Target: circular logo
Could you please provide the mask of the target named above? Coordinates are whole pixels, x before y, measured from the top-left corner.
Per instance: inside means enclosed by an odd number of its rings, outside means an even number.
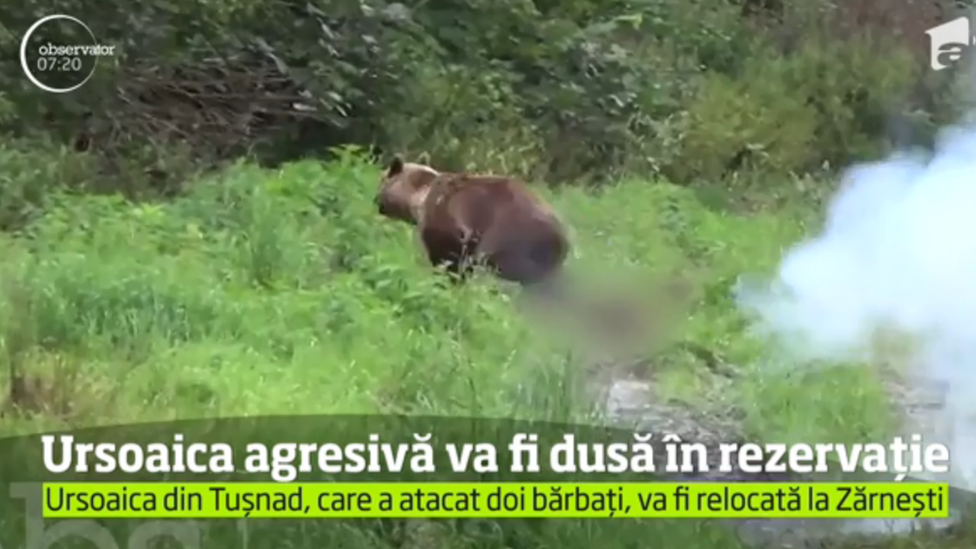
[[[66,93],[76,90],[85,84],[93,75],[99,57],[114,55],[114,46],[107,46],[98,44],[93,32],[84,22],[70,15],[54,14],[41,18],[28,29],[21,42],[20,57],[22,68],[27,78],[37,87],[50,93]]]

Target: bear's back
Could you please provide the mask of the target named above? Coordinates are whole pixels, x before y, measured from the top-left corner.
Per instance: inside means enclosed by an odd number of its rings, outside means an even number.
[[[473,255],[489,263],[501,278],[524,283],[532,282],[553,272],[565,260],[569,246],[562,223],[549,206],[521,181],[503,176],[456,174],[441,174],[433,183],[424,203],[424,214],[419,227],[429,253],[435,256],[458,254]]]
[[[557,220],[548,205],[534,194],[525,183],[513,178],[502,176],[443,173],[433,182],[425,203],[424,224],[428,226],[461,225],[476,234],[483,234],[496,223],[513,217]]]

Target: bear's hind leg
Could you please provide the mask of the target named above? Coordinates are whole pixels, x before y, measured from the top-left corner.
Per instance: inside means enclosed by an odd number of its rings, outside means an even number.
[[[457,285],[465,282],[470,274],[471,270],[470,266],[466,260],[465,246],[455,238],[433,231],[427,231],[422,236],[423,243],[430,263],[435,269],[443,267],[452,285]]]

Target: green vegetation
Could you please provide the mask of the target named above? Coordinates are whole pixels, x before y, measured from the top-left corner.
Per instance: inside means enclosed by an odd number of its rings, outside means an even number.
[[[206,166],[249,153],[272,165],[352,143],[387,153],[428,154],[434,164],[451,169],[472,168],[522,174],[547,182],[610,181],[633,172],[687,184],[758,172],[768,176],[815,171],[871,156],[909,135],[923,140],[959,106],[949,77],[927,70],[925,30],[957,7],[952,0],[905,2],[813,0],[535,0],[433,0],[414,4],[379,0],[260,0],[140,3],[125,10],[107,10],[95,0],[32,0],[26,5],[0,7],[0,46],[12,53],[0,60],[0,74],[11,75],[0,96],[0,131],[20,136],[40,133],[100,154],[104,173],[129,193],[184,183],[187,159]],[[88,14],[100,43],[117,45],[118,56],[102,60],[94,77],[77,94],[40,94],[20,73],[18,51],[21,34],[40,14],[73,12]]]
[[[111,197],[53,195],[45,213],[20,235],[4,237],[0,335],[8,369],[24,379],[10,401],[21,413],[4,419],[4,432],[136,421],[289,413],[391,413],[514,417],[583,421],[593,405],[579,390],[587,380],[585,365],[562,349],[562,341],[514,308],[518,300],[488,277],[469,287],[447,289],[435,281],[414,245],[409,227],[378,220],[372,201],[380,170],[348,153],[328,164],[305,160],[272,172],[245,163],[194,182],[188,195],[160,204],[133,204]],[[671,339],[655,343],[650,367],[667,396],[706,409],[742,410],[748,434],[769,441],[861,441],[884,436],[889,402],[870,370],[850,368],[804,374],[771,372],[758,366],[759,348],[744,333],[744,324],[730,301],[729,285],[741,272],[760,271],[775,264],[783,248],[803,234],[802,218],[785,211],[741,217],[704,207],[687,188],[626,179],[595,197],[575,188],[547,192],[575,229],[580,253],[572,262],[576,273],[622,272],[646,277],[677,272],[689,274],[696,297]],[[572,522],[546,531],[551,543],[589,531],[588,543],[631,535],[638,540],[655,530],[692,547],[730,547],[734,541],[718,527],[677,523],[588,526]],[[717,377],[680,344],[693,341],[739,369],[730,392],[715,385]],[[4,159],[15,163],[17,154],[6,150]]]
[[[16,369],[56,384],[45,419],[65,418],[70,424],[232,415],[345,412],[461,414],[565,420],[587,411],[573,388],[584,371],[560,350],[560,339],[517,311],[518,296],[492,290],[501,285],[487,278],[469,287],[445,289],[426,266],[409,227],[380,219],[373,203],[380,170],[349,154],[327,165],[307,160],[271,172],[243,163],[193,183],[191,193],[167,203],[136,205],[112,197],[56,196],[48,210],[22,234],[4,239],[2,326],[6,357]],[[548,192],[577,235],[578,256],[571,263],[576,272],[619,273],[648,280],[671,273],[685,273],[700,295],[679,337],[710,349],[724,361],[748,367],[757,355],[730,300],[730,285],[738,274],[774,265],[782,249],[801,234],[796,221],[781,213],[742,218],[706,209],[684,188],[629,179],[595,198],[578,189]],[[755,431],[807,438],[854,438],[878,434],[850,428],[850,412],[872,420],[880,415],[875,398],[833,373],[818,381],[756,384],[741,396]],[[709,399],[708,390],[694,378],[708,369],[658,343],[659,365],[683,399]],[[791,418],[778,408],[821,400],[809,386],[819,383],[838,401],[823,405],[819,415]]]
[[[9,388],[0,433],[125,422],[270,414],[395,413],[591,421],[601,404],[592,400],[596,344],[569,346],[562,326],[526,313],[517,291],[485,276],[466,287],[445,288],[424,263],[409,227],[378,218],[372,201],[381,171],[371,157],[402,153],[446,169],[472,169],[522,175],[550,199],[572,228],[576,252],[569,269],[596,288],[624,288],[668,329],[641,334],[639,377],[652,377],[660,396],[717,415],[735,416],[746,436],[768,442],[857,442],[891,434],[898,417],[879,372],[870,365],[848,365],[808,372],[771,367],[733,302],[730,289],[741,274],[769,272],[790,245],[814,229],[839,167],[878,155],[905,141],[922,144],[964,105],[950,75],[928,71],[924,29],[948,17],[949,1],[711,0],[434,0],[408,5],[380,0],[151,2],[110,10],[93,1],[33,0],[0,7],[0,49],[16,52],[23,31],[44,12],[86,16],[100,43],[119,45],[120,55],[99,65],[94,77],[77,94],[41,94],[22,78],[17,55],[0,56],[0,383]],[[511,521],[504,525],[507,547],[642,547],[653,535],[689,549],[730,549],[740,543],[717,523],[548,521],[538,529]],[[969,531],[850,543],[837,547],[971,548],[976,537]],[[305,542],[306,546],[407,547],[367,528],[349,527]],[[484,547],[459,532],[429,524],[416,548]],[[688,302],[664,304],[657,283],[675,277],[690,290]],[[611,276],[634,286],[607,283]]]

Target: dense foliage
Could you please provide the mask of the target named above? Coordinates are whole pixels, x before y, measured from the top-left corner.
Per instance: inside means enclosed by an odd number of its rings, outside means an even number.
[[[187,157],[204,165],[251,151],[270,163],[323,154],[335,145],[356,144],[382,152],[427,153],[438,165],[517,172],[553,182],[610,177],[621,171],[660,175],[680,183],[723,178],[744,171],[784,174],[837,166],[874,153],[894,139],[923,137],[946,111],[948,89],[927,67],[927,27],[949,17],[949,0],[808,0],[432,0],[413,4],[376,0],[230,0],[222,2],[149,2],[113,10],[93,1],[36,0],[1,7],[3,57],[0,73],[8,75],[1,96],[2,131],[23,135],[40,131],[107,156],[107,170],[134,185],[134,177],[158,187],[164,179],[181,180]],[[16,52],[22,31],[42,14],[69,12],[86,19],[102,43],[119,45],[114,67],[102,66],[83,90],[67,95],[41,94],[21,76]]]

